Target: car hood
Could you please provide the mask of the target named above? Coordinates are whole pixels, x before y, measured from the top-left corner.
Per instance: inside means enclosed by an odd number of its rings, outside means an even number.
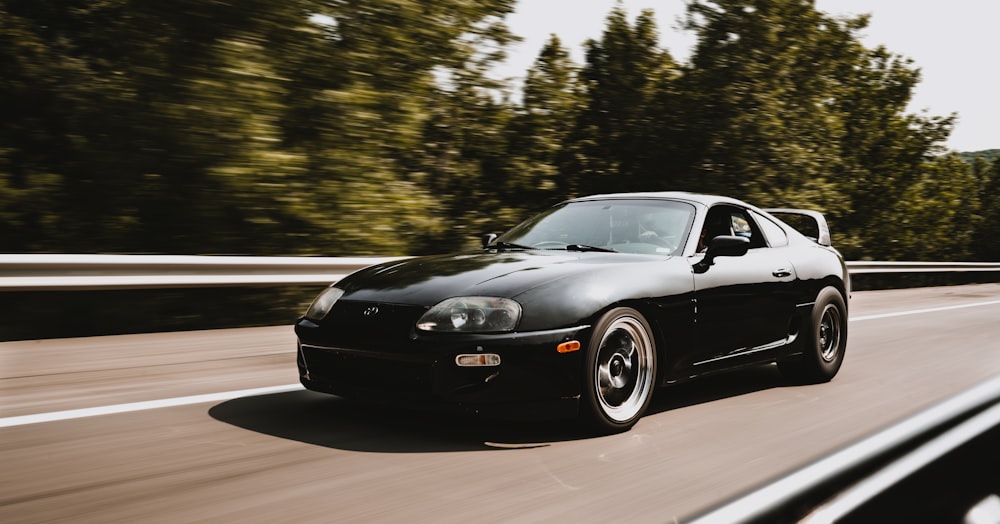
[[[343,299],[348,300],[431,306],[447,298],[458,296],[493,296],[513,298],[539,286],[564,278],[581,274],[607,270],[614,266],[659,262],[671,257],[614,253],[532,250],[528,251],[487,251],[413,258],[375,265],[352,274],[335,285],[345,291]]]

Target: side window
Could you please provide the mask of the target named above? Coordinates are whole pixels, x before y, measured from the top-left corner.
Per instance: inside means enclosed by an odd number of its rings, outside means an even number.
[[[751,214],[761,229],[768,243],[772,247],[779,247],[788,245],[788,238],[786,232],[778,225],[769,219],[751,211]]]
[[[754,220],[750,215],[748,210],[733,208],[730,214],[733,226],[734,235],[744,237],[750,239],[750,248],[754,248],[767,247],[767,243]]]
[[[720,235],[730,235],[741,236],[749,239],[751,248],[767,247],[767,243],[747,211],[736,207],[721,204],[710,209],[707,215],[705,225],[701,235],[702,241],[701,250],[710,239]]]

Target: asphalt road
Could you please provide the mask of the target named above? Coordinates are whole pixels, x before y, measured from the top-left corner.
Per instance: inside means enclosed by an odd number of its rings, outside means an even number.
[[[853,295],[847,358],[839,375],[829,385],[787,386],[770,365],[658,390],[650,413],[629,433],[594,438],[560,423],[510,424],[374,408],[292,388],[266,394],[230,393],[212,397],[189,397],[295,384],[294,337],[290,327],[280,327],[0,343],[0,522],[497,522],[671,522],[795,468],[1000,373],[1000,284],[857,293]],[[130,404],[164,399],[168,407]]]

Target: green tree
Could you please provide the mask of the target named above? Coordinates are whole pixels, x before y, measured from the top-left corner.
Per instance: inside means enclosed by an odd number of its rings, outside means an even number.
[[[835,104],[846,92],[836,73],[853,62],[860,48],[852,32],[860,25],[859,21],[836,21],[817,11],[810,0],[721,0],[713,2],[696,1],[689,5],[687,27],[698,33],[691,68],[681,82],[685,150],[690,151],[688,167],[694,189],[735,194],[764,205],[810,206],[829,212],[843,200],[831,197],[835,188],[831,176],[839,163],[840,142],[846,131]]]
[[[565,197],[559,190],[558,158],[569,137],[583,104],[583,89],[578,78],[579,70],[554,34],[544,46],[527,75],[523,91],[523,101],[509,127],[507,156],[515,161],[505,192],[509,202],[518,204],[524,211],[537,210]]]
[[[440,70],[460,75],[497,56],[482,56],[480,42],[493,39],[500,48],[509,36],[501,20],[513,7],[512,0],[423,2],[391,0],[337,2],[248,0],[239,4],[182,0],[162,4],[119,0],[98,2],[0,1],[0,112],[0,217],[9,218],[5,249],[13,251],[124,251],[342,254],[407,253],[420,239],[398,233],[439,229],[441,214],[421,172],[408,171],[423,145],[423,129],[431,110],[444,101],[435,77]]]
[[[285,127],[287,144],[308,151],[310,175],[321,182],[314,188],[312,217],[328,249],[343,249],[348,253],[414,253],[424,249],[441,250],[445,231],[467,225],[452,212],[459,201],[468,206],[483,175],[476,163],[488,164],[484,149],[497,158],[499,150],[477,144],[491,133],[476,134],[479,121],[485,127],[490,104],[485,94],[492,90],[484,71],[501,56],[503,47],[512,38],[501,20],[512,9],[513,1],[497,0],[472,4],[461,2],[384,1],[325,4],[315,12],[327,19],[323,38],[309,42],[317,49],[294,55],[281,70],[291,84]],[[325,53],[330,57],[317,63],[315,55]],[[470,138],[456,148],[456,140]]]
[[[886,212],[880,214],[883,220],[869,224],[865,238],[870,250],[880,253],[880,259],[930,261],[953,260],[970,260],[974,232],[979,223],[980,202],[978,196],[978,181],[967,164],[956,155],[950,154],[921,164],[915,178],[898,199],[888,202]]]
[[[922,255],[916,240],[885,244],[905,216],[918,220],[911,230],[963,254],[973,240],[951,226],[984,218],[977,231],[995,236],[997,175],[980,164],[969,174],[948,158],[936,158],[954,119],[905,113],[920,74],[911,62],[880,48],[868,50],[857,39],[868,17],[837,19],[819,13],[809,0],[694,0],[686,24],[699,38],[691,63],[680,66],[660,47],[651,11],[644,11],[631,24],[621,6],[610,11],[602,38],[586,43],[586,64],[578,68],[553,36],[528,73],[521,105],[509,101],[509,85],[488,75],[513,37],[502,23],[514,0],[418,2],[414,0],[202,2],[0,0],[0,220],[0,241],[6,251],[85,251],[357,255],[422,253],[472,245],[477,234],[511,225],[529,212],[568,196],[611,191],[682,189],[728,193],[759,203],[810,207],[829,213],[838,245],[849,258]],[[969,175],[980,197],[947,200],[949,186],[969,189]],[[954,225],[934,219],[948,201]],[[974,255],[996,258],[979,241]]]
[[[477,245],[480,234],[514,223],[521,217],[507,195],[517,159],[509,157],[506,131],[514,115],[513,107],[503,95],[507,87],[504,81],[491,78],[491,71],[496,62],[504,57],[504,47],[515,39],[497,17],[486,21],[460,38],[462,44],[453,57],[443,61],[434,69],[437,79],[428,95],[418,134],[419,143],[399,155],[403,171],[433,197],[432,209],[440,227],[420,229],[412,244],[416,254],[454,250]],[[505,9],[510,7],[509,2],[503,2]]]
[[[0,230],[0,250],[9,251],[45,249],[44,239],[59,235],[60,212],[57,203],[63,183],[62,171],[51,163],[66,146],[67,137],[58,135],[55,131],[65,126],[61,115],[66,105],[57,94],[59,86],[79,80],[74,64],[63,61],[32,31],[29,21],[11,12],[6,4],[0,3],[0,138],[0,220],[4,225]]]
[[[836,224],[843,233],[839,240],[843,250],[849,257],[880,257],[883,244],[868,242],[875,237],[870,233],[877,225],[897,220],[889,203],[899,201],[923,175],[926,163],[933,161],[933,155],[941,150],[940,145],[950,134],[955,116],[935,117],[905,114],[905,110],[920,79],[919,70],[914,68],[911,61],[894,55],[881,47],[864,52],[854,67],[841,73],[848,92],[836,102],[845,124],[841,150],[842,162],[835,171],[838,191],[850,204],[850,209],[841,211],[836,217]]]
[[[996,158],[988,167],[979,172],[979,192],[981,221],[976,229],[972,241],[972,252],[977,260],[986,261],[1000,261],[1000,210],[1000,158]]]
[[[231,181],[214,176],[216,171],[251,158],[258,172],[278,165],[259,164],[262,155],[248,151],[247,144],[268,139],[249,132],[269,123],[271,101],[260,77],[248,76],[245,66],[250,35],[257,34],[267,2],[246,2],[238,8],[223,3],[177,2],[170,5],[123,1],[104,2],[37,2],[7,1],[0,4],[1,37],[11,42],[0,50],[7,72],[0,80],[4,119],[0,148],[8,152],[4,175],[21,194],[0,203],[0,208],[18,207],[23,195],[39,199],[37,187],[44,186],[48,206],[25,204],[46,213],[45,228],[33,229],[29,213],[23,227],[9,232],[12,242],[4,248],[19,251],[83,251],[254,252],[256,246],[244,232],[255,230],[249,220],[260,212],[239,207],[244,200],[230,198]],[[284,216],[271,194],[258,193],[259,198],[251,207]]]
[[[951,129],[952,117],[926,117],[904,113],[920,75],[911,62],[880,48],[870,50],[861,45],[857,34],[867,26],[868,16],[836,19],[817,11],[808,0],[716,0],[691,2],[686,26],[697,32],[698,40],[690,68],[681,80],[680,96],[686,130],[681,136],[682,150],[690,152],[687,171],[694,189],[734,194],[764,205],[801,206],[828,212],[838,244],[848,257],[882,257],[884,244],[865,242],[877,225],[894,219],[886,203],[900,200],[905,193],[919,194],[921,189],[913,187]]]
[[[652,11],[643,11],[631,25],[622,7],[617,7],[609,14],[604,32],[600,40],[591,40],[586,43],[586,62],[580,75],[585,93],[584,107],[577,116],[575,126],[560,158],[564,192],[568,194],[595,193],[657,188],[658,182],[649,176],[650,159],[658,149],[667,146],[653,130],[659,129],[661,116],[651,111],[664,85],[677,74],[677,67],[668,52],[659,48],[657,31]]]

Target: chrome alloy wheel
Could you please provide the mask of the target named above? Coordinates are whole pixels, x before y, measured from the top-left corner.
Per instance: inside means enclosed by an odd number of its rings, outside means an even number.
[[[840,348],[841,326],[842,323],[840,310],[834,304],[827,304],[822,314],[819,326],[818,339],[819,350],[821,358],[826,362],[831,362],[836,358]]]
[[[593,378],[598,401],[600,408],[609,419],[618,422],[625,422],[634,417],[643,409],[652,388],[654,379],[651,367],[653,360],[653,345],[647,332],[640,320],[631,316],[621,316],[613,321],[604,332],[597,352]]]

